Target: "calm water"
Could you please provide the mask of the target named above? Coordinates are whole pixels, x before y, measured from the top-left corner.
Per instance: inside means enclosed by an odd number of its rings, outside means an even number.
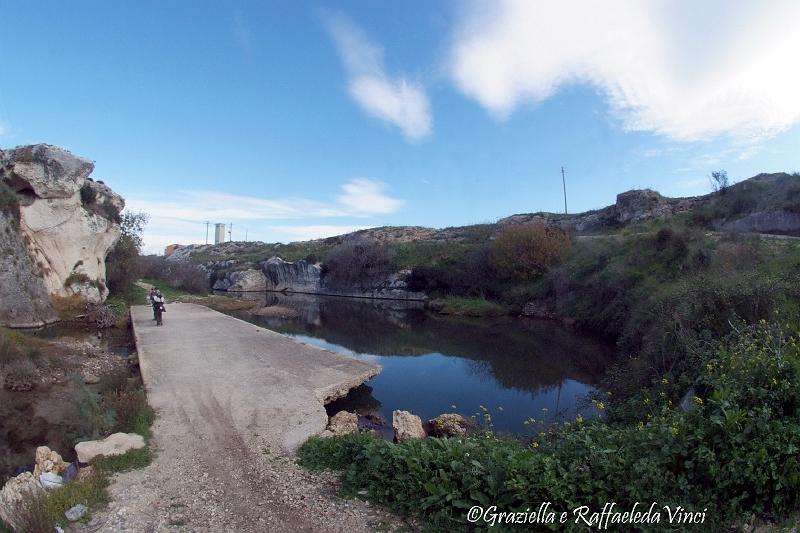
[[[261,317],[243,313],[236,315],[246,320],[329,350],[380,364],[384,370],[364,387],[355,391],[339,406],[357,410],[362,414],[378,412],[390,423],[392,410],[408,410],[426,419],[448,412],[457,412],[469,416],[479,413],[481,404],[491,411],[495,430],[523,434],[527,427],[522,423],[529,417],[542,418],[544,408],[548,419],[571,418],[578,413],[591,417],[594,408],[584,401],[610,358],[610,348],[596,339],[580,335],[555,323],[517,318],[487,319],[459,319],[426,312],[419,303],[274,293],[248,293],[238,297],[263,299],[265,305],[276,305],[296,310],[299,316],[291,319]]]

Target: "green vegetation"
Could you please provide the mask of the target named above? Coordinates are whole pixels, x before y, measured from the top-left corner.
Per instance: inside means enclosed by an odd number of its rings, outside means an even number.
[[[171,302],[180,301],[181,299],[192,295],[191,292],[170,286],[165,284],[165,280],[153,278],[144,278],[142,282],[155,286],[161,291],[168,303]]]
[[[502,316],[508,314],[508,309],[506,306],[480,298],[471,298],[451,296],[431,302],[431,307],[441,313],[449,315],[477,317],[493,317]]]
[[[372,501],[382,503],[403,514],[420,516],[438,530],[467,529],[466,512],[472,505],[496,505],[506,511],[533,509],[537,502],[550,501],[556,509],[570,510],[582,504],[600,510],[605,502],[614,500],[621,509],[629,509],[635,501],[656,501],[661,505],[680,505],[692,511],[706,511],[706,522],[696,530],[721,530],[749,519],[752,514],[762,518],[781,517],[793,512],[800,501],[800,479],[797,454],[800,443],[800,352],[796,326],[782,328],[764,323],[740,330],[700,357],[698,378],[686,412],[673,406],[664,397],[643,392],[637,399],[644,404],[657,404],[655,412],[632,424],[580,419],[555,427],[543,427],[530,445],[496,436],[489,431],[472,437],[425,440],[394,444],[364,434],[309,440],[298,452],[298,462],[307,468],[342,470],[342,492],[350,497],[359,494]],[[596,408],[605,411],[606,401],[595,401]]]
[[[93,466],[102,472],[107,474],[134,470],[143,468],[149,465],[152,461],[152,453],[149,447],[139,449],[131,450],[122,455],[106,457],[102,457],[94,461]]]
[[[109,291],[113,294],[122,294],[127,292],[133,284],[143,274],[143,268],[140,256],[142,242],[142,233],[148,220],[147,214],[141,213],[133,213],[127,212],[120,218],[121,237],[106,257],[106,280]]]
[[[19,201],[16,194],[4,181],[0,180],[0,213],[4,213],[10,215],[13,220],[19,220]]]

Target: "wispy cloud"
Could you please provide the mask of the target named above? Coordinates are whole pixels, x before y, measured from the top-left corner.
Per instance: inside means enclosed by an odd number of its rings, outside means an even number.
[[[236,44],[246,52],[250,52],[253,47],[253,35],[245,21],[245,17],[243,12],[241,9],[237,9],[234,14],[233,33]]]
[[[339,14],[326,14],[323,18],[349,76],[348,87],[350,95],[365,111],[378,118],[399,127],[408,140],[420,140],[431,133],[433,121],[427,95],[422,85],[403,76],[392,77],[387,73],[384,65],[382,48],[370,41],[366,34],[348,18]]]
[[[567,0],[559,2],[501,0],[469,3],[454,35],[448,68],[455,85],[502,120],[523,103],[539,104],[569,84],[586,83],[595,86],[607,99],[614,114],[628,130],[649,131],[683,142],[723,135],[747,140],[751,146],[800,122],[800,70],[794,67],[800,47],[800,3],[793,0],[776,0],[764,2],[642,2],[638,0],[601,1]]]
[[[404,206],[404,201],[390,195],[385,185],[377,181],[365,178],[355,178],[341,185],[341,193],[332,201],[328,202],[303,198],[265,198],[238,195],[215,191],[184,191],[178,194],[174,200],[130,197],[127,201],[127,209],[134,212],[143,211],[151,217],[144,234],[145,247],[148,252],[161,251],[166,244],[179,243],[185,244],[205,242],[205,220],[214,223],[234,223],[234,240],[244,240],[246,227],[249,239],[283,241],[325,237],[365,228],[371,226],[360,224],[316,224],[304,222],[317,219],[334,218],[366,218],[394,213]],[[298,224],[278,225],[275,221],[302,221]]]
[[[354,215],[375,215],[392,213],[398,211],[404,204],[403,200],[392,197],[387,194],[385,185],[369,179],[357,178],[342,186],[344,193],[337,198],[338,203]]]

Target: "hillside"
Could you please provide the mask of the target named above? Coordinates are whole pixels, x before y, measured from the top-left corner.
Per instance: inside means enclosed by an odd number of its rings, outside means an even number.
[[[380,227],[362,230],[329,238],[289,243],[231,242],[215,245],[198,245],[180,246],[172,256],[173,260],[189,260],[199,263],[233,260],[243,263],[262,261],[277,255],[289,262],[312,256],[321,261],[330,249],[344,242],[369,239],[397,247],[399,254],[399,267],[412,267],[417,254],[425,254],[427,248],[435,248],[439,245],[464,246],[482,243],[492,238],[507,225],[534,222],[553,224],[576,236],[618,233],[630,226],[653,221],[673,219],[683,224],[710,230],[795,235],[800,235],[800,176],[796,174],[777,173],[758,175],[735,184],[723,191],[695,197],[669,198],[649,189],[628,191],[618,195],[615,204],[596,210],[570,215],[543,212],[516,214],[500,219],[497,223],[472,225],[439,229],[415,226]]]

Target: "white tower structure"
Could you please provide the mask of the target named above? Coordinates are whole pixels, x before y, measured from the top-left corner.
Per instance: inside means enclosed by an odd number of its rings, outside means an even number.
[[[226,225],[223,223],[215,223],[215,239],[214,243],[217,244],[224,243],[225,241]]]

